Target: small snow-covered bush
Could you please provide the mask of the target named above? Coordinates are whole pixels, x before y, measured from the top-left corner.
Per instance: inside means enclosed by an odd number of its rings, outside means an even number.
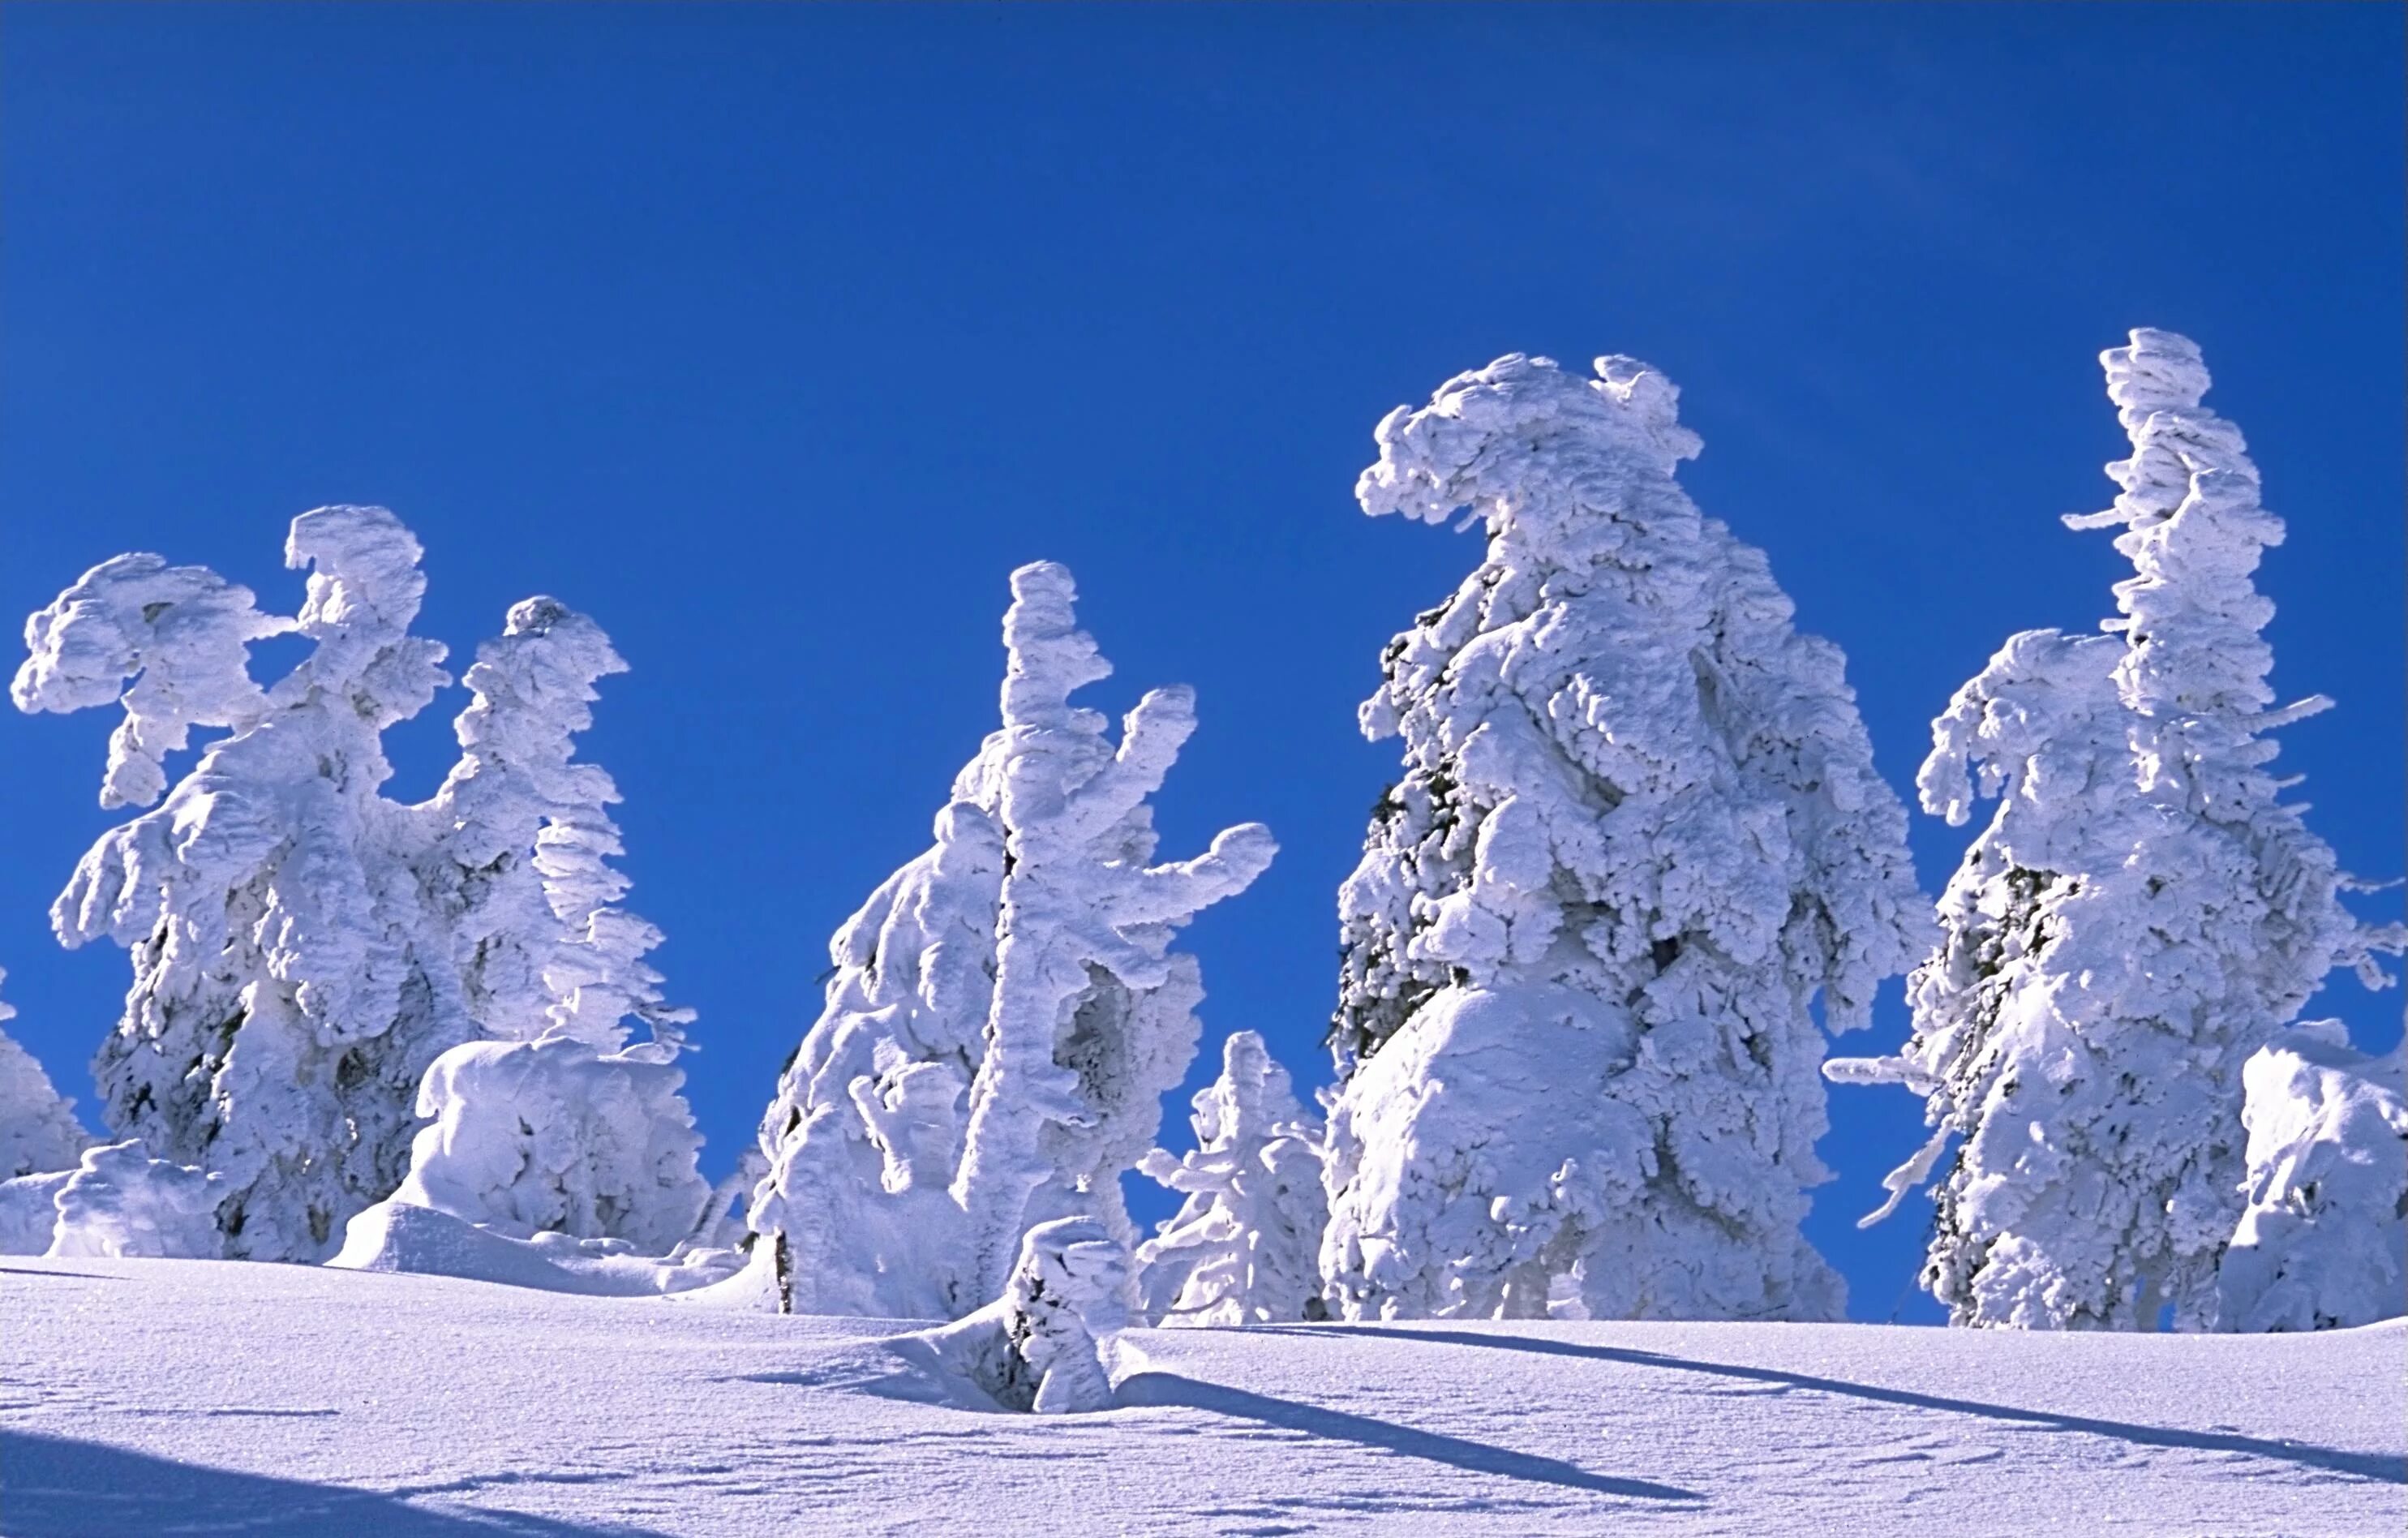
[[[1198,1147],[1182,1157],[1156,1148],[1139,1166],[1149,1178],[1186,1196],[1182,1209],[1136,1252],[1145,1317],[1162,1325],[1231,1325],[1299,1320],[1319,1297],[1318,1252],[1327,1212],[1322,1179],[1321,1128],[1297,1102],[1287,1071],[1271,1059],[1259,1033],[1239,1030],[1226,1039],[1220,1078],[1194,1097],[1192,1123]]]
[[[2296,1026],[2253,1055],[2243,1066],[2243,1120],[2247,1129],[2245,1207],[2219,1266],[2219,1328],[2233,1330],[2306,1330],[2363,1325],[2408,1313],[2408,1124],[2407,1046],[2377,1058],[2352,1051],[2340,1021],[2315,1021]]]
[[[19,1176],[0,1182],[0,1255],[42,1255],[49,1249],[57,1223],[56,1193],[76,1172],[70,1169]]]
[[[0,1028],[0,1182],[28,1174],[61,1171],[73,1166],[91,1140],[74,1116],[71,1101],[60,1096],[39,1062],[4,1030]],[[15,1009],[0,999],[0,1023],[15,1017]]]
[[[225,1187],[221,1176],[150,1157],[139,1139],[85,1150],[79,1166],[54,1192],[56,1222],[47,1255],[56,1258],[215,1258],[222,1252],[217,1211]]]
[[[1129,1255],[1126,1246],[1093,1217],[1072,1217],[1039,1224],[1024,1234],[1000,1298],[951,1325],[920,1335],[942,1369],[970,1381],[1003,1409],[1047,1414],[1091,1412],[1111,1407],[1111,1383],[1103,1357],[1104,1342],[1128,1323]]]
[[[1342,1086],[1330,1110],[1326,1293],[1347,1316],[1542,1316],[1576,1302],[1595,1317],[1837,1317],[1842,1282],[1799,1233],[1827,1118],[1816,997],[1831,1031],[1863,1025],[1878,984],[1903,970],[1921,923],[1900,804],[1877,773],[1837,647],[1799,631],[1764,555],[1699,512],[1674,474],[1699,448],[1664,376],[1627,357],[1599,358],[1594,379],[1518,353],[1446,382],[1422,409],[1398,408],[1377,429],[1380,456],[1356,487],[1365,512],[1486,525],[1484,558],[1456,592],[1388,645],[1381,687],[1361,709],[1366,736],[1402,738],[1405,775],[1377,807],[1359,865],[1340,888],[1342,977],[1333,1032]]]
[[[609,1054],[574,1037],[555,1033],[532,1042],[480,1042],[454,1047],[437,1058],[425,1076],[417,1111],[433,1121],[417,1134],[410,1171],[391,1201],[433,1209],[519,1239],[552,1230],[575,1238],[624,1240],[645,1253],[662,1255],[691,1236],[710,1192],[696,1170],[700,1140],[680,1091],[684,1076],[666,1047],[652,1042]]]
[[[1909,982],[1914,1032],[1899,1056],[1832,1063],[1834,1079],[1899,1083],[1926,1098],[1932,1139],[1885,1181],[1893,1199],[1931,1175],[1952,1137],[1963,1140],[1935,1187],[1938,1213],[1922,1281],[1962,1325],[2153,1330],[2169,1309],[2177,1329],[2208,1329],[2218,1317],[2218,1261],[2242,1218],[2243,1067],[2340,968],[2384,986],[2375,954],[2401,948],[2399,930],[2362,926],[2340,901],[2350,884],[2271,769],[2276,729],[2329,706],[2320,696],[2277,709],[2264,629],[2274,611],[2252,582],[2264,551],[2285,539],[2238,428],[2200,404],[2211,380],[2195,343],[2146,328],[2100,359],[2133,453],[2106,468],[2121,491],[2109,510],[2065,519],[2075,529],[2122,525],[2114,546],[2134,563],[2102,636],[2035,631],[2014,636],[1933,725],[1934,748],[1917,778],[1925,809],[1962,825],[1982,797],[1999,805],[1939,900],[1942,943]]]
[[[1201,1030],[1192,1012],[1203,994],[1195,959],[1168,949],[1178,928],[1200,909],[1244,889],[1268,864],[1276,846],[1260,824],[1230,827],[1197,858],[1156,865],[1150,800],[1196,724],[1189,690],[1152,690],[1129,714],[1116,745],[1101,713],[1071,704],[1070,695],[1111,671],[1073,616],[1074,588],[1065,568],[1039,562],[1012,573],[1001,729],[990,736],[937,819],[937,845],[896,872],[835,937],[826,1006],[788,1067],[761,1128],[767,1171],[751,1206],[752,1228],[780,1247],[789,1306],[805,1311],[960,1317],[1000,1294],[1029,1228],[1063,1215],[1091,1217],[1124,1246],[1135,1241],[1118,1180],[1155,1141],[1164,1094],[1183,1077]]]

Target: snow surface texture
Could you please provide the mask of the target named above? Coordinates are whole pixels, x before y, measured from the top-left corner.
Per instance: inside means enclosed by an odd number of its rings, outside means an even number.
[[[594,623],[547,597],[525,600],[468,671],[473,698],[456,725],[464,755],[433,798],[414,807],[385,800],[381,732],[423,710],[445,683],[440,645],[408,634],[424,593],[418,541],[385,509],[332,506],[293,522],[286,564],[309,570],[305,605],[292,620],[259,614],[251,593],[205,570],[134,554],[102,564],[27,623],[28,654],[12,689],[22,710],[68,711],[120,702],[126,717],[112,740],[103,805],[142,805],[166,790],[161,761],[198,726],[226,730],[164,802],[95,843],[51,914],[63,943],[110,938],[133,953],[135,977],[122,1019],[94,1065],[111,1129],[222,1177],[219,1220],[233,1256],[312,1261],[327,1255],[350,1215],[396,1187],[408,1171],[422,1079],[440,1053],[480,1039],[521,1042],[551,1029],[589,1044],[588,1059],[627,1049],[629,1018],[652,1028],[638,1053],[673,1054],[690,1013],[666,1007],[645,956],[659,932],[616,905],[627,884],[608,863],[621,850],[608,774],[572,760],[574,736],[589,725],[595,680],[625,668]],[[674,1085],[632,1096],[659,1125],[613,1128],[614,1140],[673,1153],[693,1127]],[[533,1157],[514,1186],[494,1187],[508,1210],[479,1218],[625,1194],[524,1188],[576,1162]],[[245,668],[251,641],[294,630],[317,643],[293,673],[263,691]],[[692,1223],[691,1172],[666,1186],[663,1210],[617,1219],[643,1231]],[[472,1114],[453,1105],[452,1146]],[[587,1112],[631,1096],[580,1100]]]
[[[1331,1219],[1321,1258],[1330,1301],[1349,1316],[1542,1316],[1555,1306],[1601,1318],[1837,1317],[1843,1284],[1799,1233],[1810,1186],[1828,1178],[1813,1147],[1827,1127],[1816,994],[1834,1030],[1862,1025],[1879,982],[1904,970],[1921,924],[1899,802],[1877,775],[1837,648],[1799,632],[1763,554],[1698,510],[1673,477],[1700,443],[1676,421],[1674,386],[1631,358],[1599,358],[1595,380],[1518,353],[1446,382],[1425,408],[1391,412],[1356,492],[1367,513],[1485,522],[1486,555],[1455,594],[1392,642],[1361,724],[1370,738],[1402,737],[1406,773],[1377,811],[1360,864],[1340,891],[1343,965],[1335,1038],[1343,1086],[1329,1117]]]
[[[2221,1320],[2227,1329],[2300,1330],[2364,1325],[2399,1315],[2408,1300],[2408,1100],[2403,1100],[2408,1044],[2380,1058],[2351,1051],[2341,1021],[2315,1021],[2286,1030],[2245,1063],[2243,1120],[2248,1129],[2246,1206],[2219,1270]]]
[[[36,1258],[0,1268],[0,1526],[18,1538],[202,1531],[289,1534],[751,1534],[1121,1531],[1136,1533],[2185,1533],[2329,1535],[2398,1533],[2408,1521],[2408,1329],[2286,1336],[2050,1334],[1846,1326],[1526,1322],[1125,1331],[1111,1348],[1118,1408],[1098,1415],[1012,1416],[969,1408],[894,1324],[702,1309],[682,1300],[578,1298],[442,1278],[221,1263]]]
[[[74,1115],[71,1101],[61,1097],[37,1060],[0,1028],[0,1181],[29,1174],[71,1169],[91,1141]],[[0,1024],[15,1016],[15,1009],[0,999]]]
[[[222,1177],[190,1167],[152,1158],[137,1140],[89,1149],[53,1196],[56,1219],[47,1254],[55,1258],[104,1257],[165,1258],[213,1258],[220,1253],[221,1242],[216,1220]]]
[[[1924,807],[1962,825],[1979,795],[1999,806],[1939,901],[1942,943],[1909,984],[1914,1034],[1899,1057],[1834,1062],[1834,1079],[1900,1083],[1926,1096],[1932,1140],[1886,1181],[1893,1200],[1931,1174],[1951,1138],[1963,1139],[1935,1190],[1939,1211],[1923,1282],[1961,1324],[2151,1330],[2169,1307],[2177,1329],[2219,1324],[2217,1264],[2242,1216],[2243,1178],[2243,1067],[2341,966],[2382,986],[2374,953],[2401,947],[2398,930],[2363,928],[2338,899],[2349,883],[2266,767],[2278,751],[2267,733],[2330,704],[2320,697],[2275,710],[2263,627],[2273,612],[2250,576],[2285,526],[2260,505],[2258,476],[2237,429],[2200,404],[2210,381],[2196,346],[2172,333],[2142,329],[2101,358],[2133,454],[2106,467],[2122,491],[2111,510],[2066,519],[2073,528],[2123,525],[2115,546],[2135,563],[2103,636],[2029,631],[2012,639],[1934,724],[1934,748],[1918,776]]]
[[[1071,693],[1110,674],[1091,638],[1076,627],[1070,573],[1045,562],[1012,573],[1001,728],[988,738],[936,820],[936,845],[893,875],[833,939],[826,1005],[785,1072],[761,1128],[767,1171],[751,1201],[751,1225],[780,1245],[794,1311],[957,1318],[1001,1296],[1025,1231],[1054,1217],[1092,1216],[1120,1243],[1135,1243],[1118,1184],[1159,1132],[1162,1096],[1182,1078],[1197,1048],[1201,982],[1193,957],[1168,952],[1176,929],[1200,909],[1242,890],[1268,865],[1276,845],[1259,824],[1226,829],[1200,857],[1156,866],[1150,800],[1195,725],[1193,695],[1182,687],[1150,691],[1128,715],[1116,747],[1101,713],[1069,704]]]
[[[1220,1078],[1192,1098],[1196,1150],[1182,1157],[1155,1148],[1139,1165],[1144,1175],[1185,1196],[1182,1208],[1137,1253],[1143,1313],[1150,1323],[1216,1326],[1297,1321],[1319,1301],[1318,1249],[1328,1214],[1323,1186],[1322,1126],[1297,1104],[1287,1071],[1271,1059],[1259,1033],[1239,1030],[1226,1039]]]

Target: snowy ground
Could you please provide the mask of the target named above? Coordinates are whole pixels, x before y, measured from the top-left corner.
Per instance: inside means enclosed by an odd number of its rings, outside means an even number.
[[[8,1534],[319,1533],[1297,1532],[2064,1532],[2393,1534],[2408,1524],[2408,1326],[2280,1337],[2051,1336],[1856,1326],[1469,1325],[1140,1332],[1125,1338],[1125,1409],[1059,1420],[955,1410],[881,1338],[892,1326],[711,1311],[687,1302],[559,1296],[456,1280],[220,1262],[10,1259],[0,1263],[0,1530]]]

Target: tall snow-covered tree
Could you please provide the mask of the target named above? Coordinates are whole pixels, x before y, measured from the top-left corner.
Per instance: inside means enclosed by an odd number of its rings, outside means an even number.
[[[1287,1071],[1272,1060],[1259,1033],[1238,1030],[1225,1042],[1222,1074],[1192,1099],[1196,1150],[1182,1157],[1155,1148],[1139,1165],[1147,1177],[1185,1196],[1183,1205],[1136,1253],[1143,1311],[1149,1321],[1165,1325],[1222,1326],[1299,1321],[1320,1296],[1318,1254],[1328,1210],[1323,1187],[1322,1127],[1297,1104]]]
[[[692,1236],[710,1192],[696,1170],[700,1141],[674,1062],[692,1012],[665,1005],[660,976],[642,958],[661,939],[658,929],[616,905],[630,883],[609,860],[623,849],[609,810],[618,791],[601,768],[574,761],[575,735],[591,726],[596,680],[626,668],[597,624],[549,597],[535,597],[510,609],[503,636],[482,645],[466,679],[474,695],[456,726],[464,756],[420,815],[424,848],[419,861],[433,931],[450,934],[467,1008],[488,1039],[455,1046],[434,1060],[420,1088],[411,1166],[393,1200],[432,1208],[520,1239],[549,1231],[587,1239],[618,1239],[659,1255]],[[647,1028],[646,1039],[630,1045],[631,1020]]]
[[[2238,429],[2200,404],[2210,380],[2196,345],[2174,333],[2143,329],[2101,358],[2133,453],[2106,469],[2121,490],[2110,510],[2064,520],[2076,529],[2122,525],[2115,546],[2136,568],[2115,589],[2121,613],[2094,637],[2042,630],[2015,635],[1934,724],[1934,747],[1918,778],[1924,808],[1961,826],[1980,796],[1999,805],[1939,901],[1942,943],[1910,981],[1914,1034],[1900,1056],[1832,1063],[1834,1079],[1901,1083],[1925,1096],[1934,1137],[1887,1181],[1893,1200],[1931,1174],[1954,1137],[1962,1139],[1935,1189],[1939,1214],[1922,1281],[1962,1325],[2153,1330],[2169,1308],[2177,1328],[2208,1328],[2217,1319],[2216,1269],[2243,1211],[2243,1068],[2338,967],[2381,986],[2376,952],[2400,947],[2398,932],[2361,926],[2339,900],[2349,883],[2267,767],[2278,751],[2270,732],[2329,706],[2321,697],[2276,709],[2263,629],[2273,611],[2251,575],[2285,526],[2261,505],[2259,479]]]
[[[1382,687],[1361,710],[1367,736],[1403,738],[1406,774],[1377,807],[1360,864],[1340,891],[1343,971],[1332,1035],[1342,1082],[1329,1122],[1331,1218],[1321,1258],[1328,1299],[1348,1316],[1541,1316],[1557,1299],[1600,1317],[1832,1317],[1842,1311],[1842,1283],[1799,1233],[1827,1116],[1816,999],[1832,1031],[1862,1025],[1879,982],[1903,970],[1920,921],[1900,804],[1877,774],[1837,647],[1799,632],[1763,554],[1698,510],[1673,474],[1700,444],[1676,419],[1674,386],[1633,359],[1600,358],[1593,380],[1518,353],[1446,382],[1425,408],[1392,412],[1356,492],[1367,513],[1485,523],[1486,556],[1455,594],[1389,645]]]
[[[1000,1296],[1028,1229],[1052,1218],[1091,1217],[1124,1246],[1135,1239],[1117,1184],[1159,1131],[1161,1096],[1182,1077],[1196,1048],[1200,980],[1194,958],[1168,951],[1176,928],[1203,907],[1243,889],[1268,864],[1276,846],[1258,824],[1226,830],[1201,857],[1156,866],[1149,800],[1194,726],[1192,696],[1182,688],[1150,692],[1129,715],[1116,747],[1102,714],[1069,704],[1071,692],[1110,673],[1090,638],[1075,628],[1068,571],[1045,562],[1013,573],[1002,728],[989,738],[937,820],[937,844],[894,875],[835,937],[826,1006],[786,1071],[761,1130],[768,1169],[752,1199],[752,1226],[785,1247],[788,1299],[796,1309],[960,1317]]]
[[[102,564],[28,622],[29,656],[12,688],[21,709],[69,711],[122,699],[127,718],[112,739],[104,805],[139,804],[165,787],[160,759],[195,726],[228,728],[159,806],[102,836],[51,910],[64,944],[108,938],[132,952],[135,977],[120,1024],[94,1063],[109,1128],[169,1161],[222,1175],[218,1216],[233,1257],[312,1260],[328,1252],[347,1217],[396,1185],[406,1168],[417,1083],[437,1053],[474,1035],[453,970],[424,929],[403,812],[378,794],[390,773],[380,734],[423,709],[445,683],[440,645],[408,634],[424,592],[417,540],[384,509],[330,506],[294,520],[286,564],[309,570],[304,608],[294,621],[258,614],[250,593],[206,571],[136,554]],[[246,675],[249,642],[295,629],[316,646],[290,674],[263,693]]]
[[[47,1173],[74,1168],[90,1139],[73,1114],[72,1101],[61,1097],[38,1061],[0,1028],[0,1182],[31,1173]],[[16,1010],[0,999],[0,1023],[15,1017]]]

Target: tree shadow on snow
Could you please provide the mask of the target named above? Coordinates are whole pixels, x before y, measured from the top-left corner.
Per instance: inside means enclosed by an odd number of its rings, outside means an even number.
[[[596,1538],[602,1534],[631,1535],[639,1529],[593,1527],[529,1515],[502,1512],[455,1512],[413,1505],[398,1495],[271,1477],[178,1462],[100,1444],[0,1430],[0,1529],[12,1538],[120,1538],[128,1533],[200,1531],[305,1538],[335,1533],[402,1538]]]
[[[1326,1330],[1333,1336],[1369,1335],[1549,1355],[1571,1356],[1642,1367],[1706,1373],[1883,1402],[2114,1438],[2143,1445],[2234,1453],[2284,1461],[2379,1482],[2408,1485],[2408,1460],[2393,1455],[2361,1453],[2293,1442],[2123,1422],[1889,1388],[1772,1369],[1694,1360],[1637,1349],[1587,1344],[1526,1336],[1494,1336],[1467,1331],[1352,1325]]]
[[[1595,1474],[1567,1461],[1526,1454],[1468,1440],[1160,1372],[1144,1372],[1128,1377],[1116,1386],[1115,1401],[1120,1406],[1180,1406],[1255,1421],[1318,1438],[1340,1441],[1454,1466],[1475,1473],[1544,1483],[1585,1491],[1664,1502],[1701,1502],[1704,1498],[1694,1491],[1647,1481]]]

